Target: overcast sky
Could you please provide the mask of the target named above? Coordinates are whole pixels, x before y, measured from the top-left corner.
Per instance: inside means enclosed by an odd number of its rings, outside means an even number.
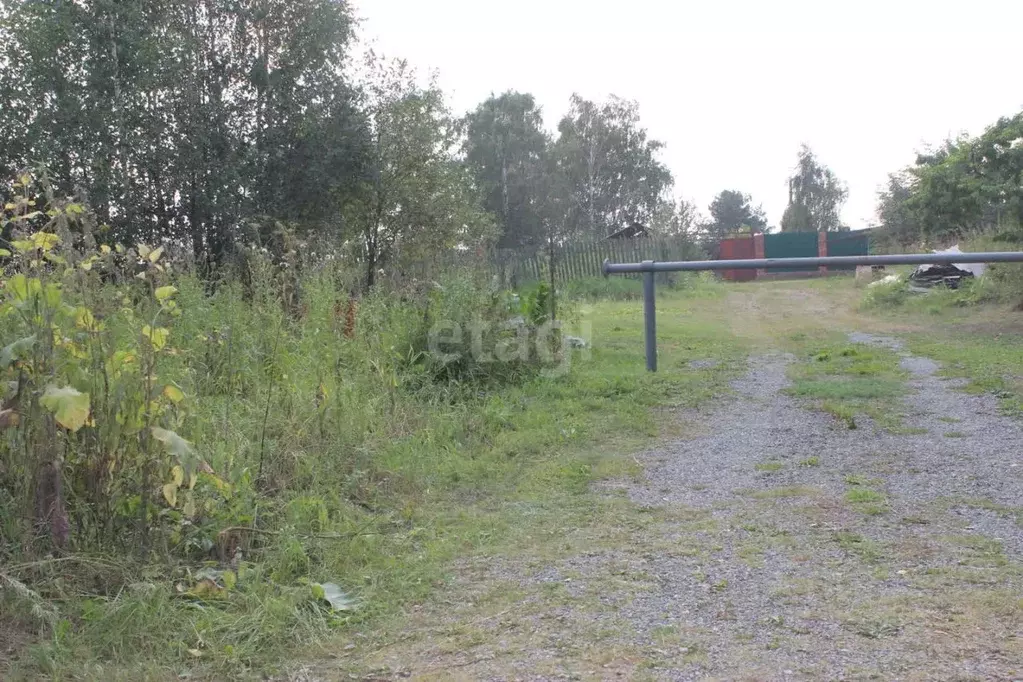
[[[642,124],[668,147],[662,157],[676,177],[676,193],[696,201],[703,211],[717,192],[725,188],[746,191],[766,209],[771,226],[779,223],[787,198],[787,178],[803,141],[849,185],[850,195],[842,217],[856,229],[873,220],[876,190],[889,172],[913,162],[915,151],[964,130],[975,135],[1001,116],[1015,114],[1023,104],[1023,48],[1018,37],[1023,27],[1023,0],[815,0],[633,0],[613,2],[604,0],[355,0],[363,37],[389,56],[403,57],[423,71],[436,70],[456,112],[471,109],[490,94],[512,89],[534,94],[552,131],[574,92],[598,101],[611,93],[639,101]]]

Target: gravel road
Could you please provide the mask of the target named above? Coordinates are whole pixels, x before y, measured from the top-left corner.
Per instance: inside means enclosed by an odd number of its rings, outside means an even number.
[[[909,354],[896,339],[854,333],[853,343],[877,344],[898,352],[910,376],[902,435],[888,433],[866,420],[853,431],[827,415],[807,409],[785,394],[790,356],[778,353],[751,358],[747,374],[734,383],[735,394],[698,416],[699,434],[637,456],[644,469],[639,479],[603,485],[605,495],[630,500],[636,521],[627,537],[555,558],[484,558],[464,565],[458,586],[445,602],[438,642],[381,656],[381,678],[524,680],[591,679],[682,680],[1023,680],[1023,466],[1020,422],[999,414],[996,398],[959,392],[956,381],[940,377],[936,362]],[[480,610],[497,593],[508,597],[497,614]]]

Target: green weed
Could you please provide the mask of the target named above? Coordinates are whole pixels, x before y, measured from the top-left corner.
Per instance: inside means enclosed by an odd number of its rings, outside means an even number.
[[[858,428],[858,417],[865,414],[890,431],[900,427],[898,399],[905,390],[905,373],[899,366],[899,357],[891,350],[860,344],[851,345],[834,341],[822,343],[821,339],[806,338],[795,348],[808,359],[791,367],[789,373],[793,380],[792,386],[786,390],[789,394],[807,401],[822,411],[832,415],[850,429]]]
[[[846,500],[862,512],[868,515],[879,515],[887,512],[887,501],[885,497],[882,493],[867,488],[859,487],[848,490],[845,496]]]
[[[877,543],[857,533],[846,531],[840,531],[835,534],[834,538],[840,547],[845,550],[855,554],[865,563],[872,564],[879,562],[883,554],[881,546]]]
[[[24,288],[9,267],[3,305],[50,306],[51,320],[38,323],[31,314],[0,317],[0,330],[8,340],[27,338],[41,324],[58,324],[60,347],[9,346],[8,380],[30,380],[21,427],[0,433],[0,595],[7,601],[18,584],[38,598],[16,597],[29,627],[47,633],[14,664],[23,676],[67,678],[87,669],[106,676],[149,677],[171,671],[225,678],[253,668],[272,674],[295,649],[364,626],[430,595],[456,556],[489,549],[578,514],[580,518],[593,479],[631,469],[609,455],[631,451],[660,432],[652,407],[691,408],[720,393],[741,366],[747,348],[728,334],[727,318],[693,306],[694,299],[721,295],[714,284],[663,293],[659,301],[663,370],[653,376],[644,369],[641,306],[609,300],[570,312],[570,324],[591,324],[592,348],[566,355],[558,373],[496,361],[458,365],[431,356],[424,320],[544,316],[546,309],[536,296],[519,299],[475,285],[471,273],[442,280],[425,298],[399,298],[382,289],[353,305],[341,286],[348,276],[343,269],[297,267],[294,280],[269,262],[253,257],[248,284],[226,280],[213,292],[189,272],[155,269],[169,257],[133,247],[151,279],[111,285],[100,278],[100,259],[84,270],[79,262],[57,298],[46,286],[52,272],[26,273]],[[25,544],[31,519],[28,482],[57,447],[64,460],[67,533]],[[683,352],[721,361],[715,371],[695,373],[670,359]],[[70,557],[96,557],[79,564],[47,559],[49,544],[58,540]],[[510,337],[483,335],[489,353]],[[39,403],[51,384],[66,391]],[[281,294],[298,285],[299,303]]]

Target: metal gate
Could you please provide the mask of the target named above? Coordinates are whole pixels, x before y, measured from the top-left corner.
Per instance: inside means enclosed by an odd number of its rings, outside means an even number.
[[[634,273],[643,273],[646,364],[648,371],[655,372],[657,367],[655,290],[654,275],[659,272],[722,270],[751,270],[777,268],[792,268],[796,271],[807,271],[822,267],[844,268],[862,265],[919,265],[934,264],[1023,262],[1023,252],[981,252],[983,253],[870,255],[803,258],[760,259],[666,262],[644,261],[640,263],[612,263],[605,259],[603,266],[603,275]]]
[[[815,257],[820,256],[819,249],[819,238],[817,232],[785,232],[783,233],[768,234],[764,236],[764,257],[770,259],[783,259]],[[797,266],[791,267],[779,267],[766,269],[768,273],[793,273],[814,271],[818,268],[805,268]]]
[[[723,239],[720,243],[720,259],[725,260],[751,259],[756,257],[754,237],[752,236]],[[724,279],[732,281],[750,281],[756,278],[756,270],[735,269],[723,270],[722,275]]]

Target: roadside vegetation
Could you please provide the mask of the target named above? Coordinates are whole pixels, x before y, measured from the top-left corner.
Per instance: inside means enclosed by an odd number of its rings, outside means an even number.
[[[597,278],[588,259],[559,272],[558,249],[575,244],[627,245],[629,238],[672,237],[686,254],[711,256],[724,236],[768,230],[767,215],[749,194],[733,188],[718,193],[705,216],[681,195],[633,100],[570,98],[554,132],[532,94],[512,91],[492,95],[467,112],[453,112],[443,90],[404,61],[370,51],[355,65],[357,19],[349,3],[334,0],[202,1],[191,3],[0,3],[0,651],[2,679],[231,679],[280,675],[299,657],[359,649],[445,589],[459,560],[504,552],[556,556],[597,539],[603,548],[651,538],[632,532],[674,519],[696,534],[716,529],[709,514],[639,508],[622,496],[607,499],[594,484],[639,478],[643,466],[633,454],[659,438],[687,436],[700,425],[677,417],[724,395],[755,353],[792,352],[790,394],[854,430],[864,414],[897,435],[906,377],[893,350],[849,342],[841,333],[858,325],[928,331],[906,339],[907,346],[1023,413],[1019,324],[1006,311],[1023,302],[1023,268],[999,266],[961,290],[916,297],[902,285],[872,289],[858,311],[849,282],[727,287],[708,275],[657,275],[659,372],[644,371],[640,278]],[[971,246],[1018,245],[1022,214],[1020,116],[1003,120],[977,139],[952,141],[896,179],[880,201],[884,236],[920,246],[969,237]],[[785,231],[840,231],[846,187],[804,146],[790,180]],[[821,494],[800,480],[830,472],[827,454],[807,452],[790,462],[766,452],[746,472],[779,485],[750,494],[762,507]],[[865,517],[884,517],[893,505],[873,479],[845,479],[839,500]],[[866,537],[840,535],[838,546],[876,562],[883,554]],[[756,566],[769,543],[788,544],[764,524],[745,559]],[[709,594],[727,594],[739,581],[702,576]],[[684,656],[702,662],[709,650],[693,642]],[[867,622],[862,631],[885,635],[891,628]],[[973,506],[1015,516],[1016,507]],[[495,600],[512,610],[517,592]],[[548,596],[568,599],[562,582]],[[946,438],[965,437],[949,422]]]
[[[346,295],[344,267],[296,259],[291,270],[255,252],[247,261],[247,280],[224,279],[214,288],[177,264],[162,247],[90,247],[92,212],[71,200],[47,204],[28,176],[8,217],[26,230],[7,255],[2,303],[4,402],[0,563],[5,634],[20,644],[6,674],[11,677],[172,677],[189,670],[218,677],[274,670],[297,649],[367,623],[430,594],[453,558],[496,544],[551,517],[565,498],[585,494],[591,482],[628,465],[605,454],[632,450],[662,431],[653,407],[692,407],[721,392],[746,349],[727,339],[726,317],[690,316],[693,303],[722,297],[721,286],[697,279],[663,299],[660,341],[676,362],[651,377],[642,368],[641,308],[630,302],[559,300],[564,337],[577,334],[586,347],[556,346],[559,334],[545,334],[552,294],[543,284],[516,293],[493,288],[471,271],[450,273],[421,296],[401,300],[383,291],[354,301]],[[432,324],[442,320],[449,345],[431,349]],[[301,305],[290,307],[282,293],[294,285],[302,291]],[[481,330],[478,343],[489,358],[470,349],[473,330]],[[687,359],[716,361],[694,369]],[[464,340],[456,344],[453,325],[461,327]]]

